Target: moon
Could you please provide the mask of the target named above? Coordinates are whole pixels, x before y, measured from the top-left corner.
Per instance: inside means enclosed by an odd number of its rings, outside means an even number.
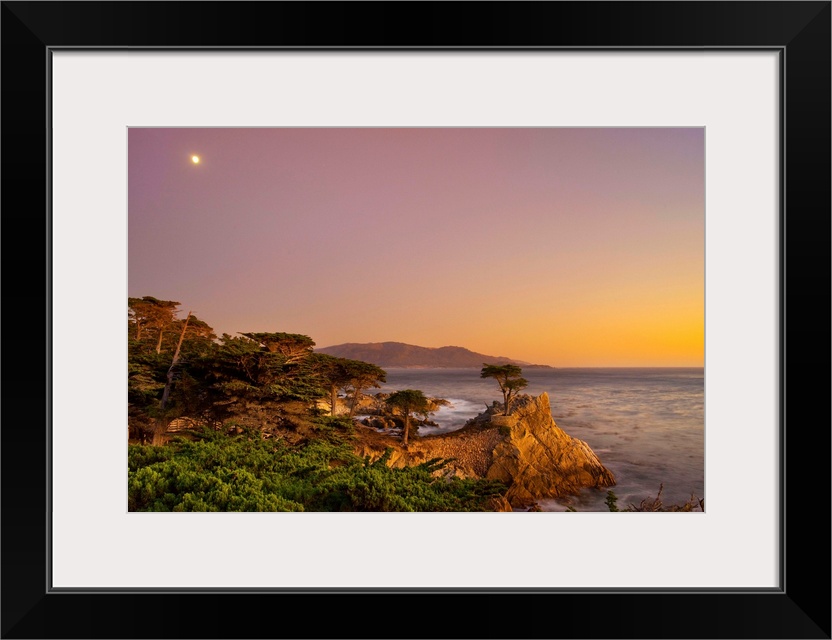
[[[192,155],[191,159],[194,164],[199,164],[200,162],[200,157],[196,155]]]

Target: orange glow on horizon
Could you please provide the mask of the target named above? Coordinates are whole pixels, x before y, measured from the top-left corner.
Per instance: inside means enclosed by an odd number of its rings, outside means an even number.
[[[196,309],[218,334],[257,331],[293,332],[310,336],[318,346],[393,341],[426,347],[459,346],[480,353],[558,367],[704,366],[705,215],[704,128],[196,128],[130,128],[128,151],[129,295],[175,300]],[[174,270],[158,256],[177,256]]]

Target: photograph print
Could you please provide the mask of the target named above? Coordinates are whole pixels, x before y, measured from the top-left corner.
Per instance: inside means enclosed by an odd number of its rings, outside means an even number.
[[[128,128],[128,486],[127,505],[130,512],[705,512],[704,402],[705,128],[132,128]]]

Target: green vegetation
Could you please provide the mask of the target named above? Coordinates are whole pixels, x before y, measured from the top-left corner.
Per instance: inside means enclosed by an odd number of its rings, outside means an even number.
[[[265,431],[286,424],[287,407],[292,403],[290,413],[314,415],[317,400],[325,396],[330,386],[323,367],[312,356],[313,340],[306,335],[286,333],[248,333],[233,337],[225,333],[218,339],[209,325],[191,313],[183,320],[177,318],[179,303],[148,297],[128,299],[128,412],[131,440],[141,443],[162,444],[169,424],[177,418],[186,417],[202,424],[216,424],[236,419],[248,423],[259,422]]]
[[[190,312],[184,321],[176,318],[179,302],[161,300],[149,296],[142,298],[130,298],[128,306],[128,353],[129,411],[134,439],[161,444],[161,437],[171,420],[184,416],[206,423],[225,421],[243,416],[278,416],[286,402],[300,403],[314,416],[318,399],[330,398],[330,415],[336,415],[336,401],[340,389],[350,398],[350,415],[354,415],[363,391],[386,381],[386,371],[372,364],[313,352],[315,342],[307,335],[279,332],[249,332],[234,336],[224,334],[218,339],[209,326]]]
[[[146,296],[142,298],[129,298],[128,301],[130,318],[135,329],[135,341],[141,341],[143,337],[150,333],[155,335],[155,350],[157,354],[161,353],[162,345],[166,330],[172,329],[176,321],[175,314],[180,303],[173,301],[164,301],[151,296]]]
[[[386,372],[374,364],[315,353],[313,340],[307,335],[279,332],[251,332],[217,337],[210,326],[189,311],[184,320],[177,317],[180,303],[148,297],[128,299],[128,418],[130,442],[128,453],[128,507],[133,511],[492,511],[494,498],[504,494],[507,488],[500,482],[446,477],[443,459],[394,470],[388,465],[392,448],[376,460],[358,457],[353,450],[356,427],[352,418],[365,390],[386,381]],[[403,445],[418,427],[410,417],[427,416],[446,401],[427,399],[420,390],[395,391],[386,401],[390,409],[398,411],[404,420]],[[349,403],[348,416],[338,416],[338,391],[343,391]],[[178,436],[168,429],[178,418]],[[328,400],[328,411],[317,406]]]
[[[294,446],[280,439],[264,440],[258,432],[246,431],[240,435],[231,436],[209,429],[192,434],[195,440],[179,439],[160,447],[135,445],[129,446],[128,506],[130,511],[490,511],[491,500],[505,492],[506,486],[496,481],[449,478],[441,476],[442,460],[431,460],[417,466],[394,469],[387,465],[391,450],[375,461],[360,458],[353,453],[346,437],[337,426],[338,422],[327,417],[318,423],[319,437]]]
[[[287,363],[293,363],[302,362],[312,351],[315,344],[313,340],[305,335],[280,332],[274,333],[266,333],[262,332],[254,333],[250,332],[241,334],[271,353],[279,353]]]
[[[419,390],[407,389],[394,392],[386,400],[387,405],[393,409],[397,409],[404,418],[403,439],[404,446],[407,446],[411,427],[411,418],[413,414],[420,414],[426,417],[430,412],[430,400]]]
[[[354,417],[357,404],[361,397],[363,390],[372,387],[379,387],[381,382],[386,382],[386,372],[379,367],[373,364],[360,361],[348,360],[348,382],[345,386],[346,392],[351,395],[352,399],[349,415]]]
[[[521,367],[512,364],[498,365],[491,365],[484,363],[481,372],[481,378],[492,378],[497,381],[503,395],[504,415],[509,416],[511,404],[519,392],[523,389],[528,386],[528,381],[521,376],[522,372]]]

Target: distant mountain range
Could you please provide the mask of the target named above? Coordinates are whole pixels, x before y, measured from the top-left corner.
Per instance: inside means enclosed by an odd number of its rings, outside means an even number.
[[[318,352],[338,357],[368,362],[382,367],[423,368],[481,368],[484,363],[493,364],[515,364],[526,367],[543,368],[552,368],[545,365],[537,365],[514,359],[480,354],[462,347],[452,346],[429,348],[397,342],[382,342],[380,343],[348,343],[315,349]]]

